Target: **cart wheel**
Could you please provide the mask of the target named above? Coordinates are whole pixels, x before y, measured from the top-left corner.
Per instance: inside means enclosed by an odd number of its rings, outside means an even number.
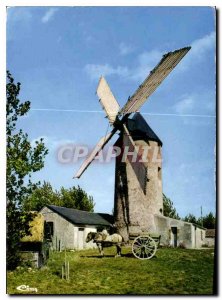
[[[155,254],[157,249],[156,242],[149,236],[140,236],[134,239],[132,246],[132,251],[135,257],[139,259],[151,259]]]

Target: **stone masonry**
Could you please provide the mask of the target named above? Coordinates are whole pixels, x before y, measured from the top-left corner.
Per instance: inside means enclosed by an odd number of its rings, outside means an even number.
[[[122,162],[120,157],[116,158],[115,185],[114,216],[116,226],[119,233],[123,236],[125,240],[128,240],[129,234],[145,232],[151,232],[153,233],[157,231],[155,224],[154,215],[162,215],[163,211],[162,182],[161,146],[159,141],[150,140],[147,134],[137,131],[136,137],[131,130],[133,140],[142,150],[144,146],[148,147],[147,158],[147,162],[144,163],[147,171],[145,177],[145,186],[143,190],[141,187],[138,178],[133,169],[131,162],[127,158],[126,162]],[[126,146],[124,136],[122,134],[115,145],[122,147],[122,150]],[[139,176],[145,176],[142,172]],[[129,132],[131,128],[128,126]]]

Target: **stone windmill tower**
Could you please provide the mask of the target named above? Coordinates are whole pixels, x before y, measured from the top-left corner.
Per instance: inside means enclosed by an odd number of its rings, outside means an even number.
[[[162,196],[162,185],[161,172],[162,168],[161,161],[161,149],[162,143],[138,111],[148,98],[176,66],[187,53],[191,47],[187,47],[165,54],[161,60],[135,92],[121,109],[118,103],[112,93],[105,79],[101,77],[98,85],[97,92],[101,104],[106,113],[109,121],[113,128],[111,132],[104,137],[102,137],[87,159],[83,163],[74,178],[79,178],[98,154],[113,136],[116,132],[120,131],[120,135],[115,145],[120,147],[122,150],[120,154],[116,159],[115,186],[114,214],[115,224],[120,234],[127,240],[130,233],[137,233],[143,231],[155,231],[154,219],[154,215],[162,214],[163,207]],[[131,158],[129,152],[134,152],[136,155]],[[134,114],[130,120],[129,116],[132,114]],[[129,150],[127,156],[125,150]]]
[[[142,154],[138,157],[133,158],[136,162],[132,163],[134,152],[128,151],[128,156],[126,160],[123,156],[123,152],[116,158],[115,179],[114,213],[115,223],[119,233],[126,239],[130,234],[140,233],[141,231],[152,232],[157,232],[154,223],[154,215],[162,215],[163,209],[162,184],[162,158],[161,151],[162,143],[158,137],[153,131],[139,112],[134,114],[133,118],[127,120],[126,124],[127,130],[127,134],[121,134],[115,145],[125,150],[131,142]]]

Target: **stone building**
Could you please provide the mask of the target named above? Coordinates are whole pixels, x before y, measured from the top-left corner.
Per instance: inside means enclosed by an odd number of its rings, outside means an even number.
[[[45,222],[45,233],[51,241],[53,250],[75,249],[78,250],[97,247],[92,242],[86,243],[85,241],[86,237],[89,232],[96,232],[100,228],[109,228],[113,223],[113,217],[108,214],[98,213],[94,213],[68,208],[51,205],[47,205],[39,212],[43,215]]]
[[[196,224],[186,222],[159,215],[154,215],[156,230],[161,236],[161,244],[173,247],[177,247],[180,246],[188,248],[201,248],[205,243],[205,228],[202,227]]]
[[[162,180],[162,142],[150,127],[140,113],[135,113],[132,119],[127,120],[126,126],[135,146],[137,146],[143,159],[143,164],[139,160],[132,162],[129,154],[125,161],[122,159],[123,153],[116,158],[115,183],[114,210],[114,214],[115,224],[119,233],[127,240],[131,234],[145,232],[161,234],[161,244],[175,247],[183,244],[184,246],[189,248],[200,247],[204,243],[205,233],[205,229],[193,224],[165,217],[164,218],[163,205]],[[129,144],[126,133],[122,132],[114,145],[123,149]],[[143,155],[146,155],[145,162]],[[149,149],[144,153],[144,149]]]
[[[208,229],[206,230],[205,241],[205,245],[208,247],[214,247],[215,245],[215,229]]]

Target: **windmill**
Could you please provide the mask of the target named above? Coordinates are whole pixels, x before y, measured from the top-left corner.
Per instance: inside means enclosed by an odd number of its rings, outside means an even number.
[[[161,157],[161,149],[162,143],[146,122],[138,111],[150,96],[170,73],[187,53],[192,47],[187,47],[165,54],[160,61],[121,109],[104,77],[101,77],[97,88],[97,95],[112,128],[111,132],[100,139],[96,146],[80,167],[74,178],[79,178],[88,167],[98,154],[116,133],[119,132],[120,136],[116,144],[122,148],[128,147],[129,152],[133,152],[138,154],[135,162],[127,156],[124,162],[116,157],[115,193],[114,210],[114,219],[119,232],[127,239],[130,233],[141,231],[155,231],[155,227],[153,214],[162,214],[163,207],[162,198],[161,161],[152,164],[148,156],[148,162],[143,162],[140,158],[143,153],[139,153],[141,148],[137,146],[149,145],[152,151],[158,150],[157,156]],[[128,118],[134,113],[133,118]],[[159,180],[153,179],[159,177]]]

